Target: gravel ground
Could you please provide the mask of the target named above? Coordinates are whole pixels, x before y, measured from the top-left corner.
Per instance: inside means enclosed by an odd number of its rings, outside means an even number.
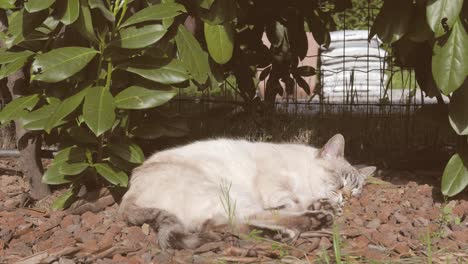
[[[343,215],[338,218],[334,229],[302,234],[300,238],[289,244],[276,242],[252,233],[248,234],[218,233],[218,241],[208,243],[195,250],[177,250],[161,251],[157,245],[156,234],[148,225],[138,226],[128,226],[117,214],[118,206],[108,192],[102,191],[98,206],[94,206],[93,211],[86,211],[89,207],[76,207],[74,215],[69,211],[51,212],[47,209],[54,197],[60,194],[60,189],[42,201],[31,203],[27,194],[29,187],[20,174],[15,159],[1,159],[0,164],[0,263],[331,263],[337,255],[347,263],[381,263],[392,260],[401,263],[462,263],[468,263],[468,197],[466,193],[446,202],[440,197],[437,179],[433,185],[423,184],[414,179],[429,177],[438,174],[424,172],[382,171],[366,185],[361,197],[351,199],[346,205]]]

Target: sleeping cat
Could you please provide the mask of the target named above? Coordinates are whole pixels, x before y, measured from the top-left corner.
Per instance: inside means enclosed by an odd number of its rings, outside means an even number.
[[[333,220],[333,213],[342,206],[343,192],[357,195],[361,192],[365,179],[374,172],[375,167],[355,168],[344,159],[344,137],[337,133],[321,149],[295,144],[256,143],[243,140],[221,139],[202,141],[156,153],[133,171],[129,189],[123,198],[120,207],[120,212],[129,223],[136,225],[148,223],[158,232],[158,241],[161,248],[196,248],[207,238],[202,235],[213,228],[232,224],[239,227],[257,228],[279,232],[288,237],[293,237],[304,231],[319,229],[330,225]]]

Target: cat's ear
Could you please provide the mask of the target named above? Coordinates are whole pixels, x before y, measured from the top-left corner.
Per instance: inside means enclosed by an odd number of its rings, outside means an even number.
[[[374,174],[376,170],[376,167],[374,166],[369,166],[365,167],[358,169],[358,171],[361,177],[365,179]]]
[[[345,140],[343,136],[341,134],[337,134],[328,140],[328,141],[322,148],[320,151],[320,156],[323,158],[334,158],[343,157],[344,155]]]

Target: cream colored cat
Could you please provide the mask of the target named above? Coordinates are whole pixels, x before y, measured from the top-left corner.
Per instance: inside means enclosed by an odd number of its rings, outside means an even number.
[[[214,227],[229,224],[279,231],[290,237],[296,236],[303,231],[317,229],[330,225],[333,220],[333,212],[342,205],[342,191],[347,190],[356,195],[361,192],[365,178],[374,172],[375,166],[357,170],[344,159],[344,137],[338,133],[328,141],[323,148],[319,149],[303,145],[291,144],[256,143],[243,140],[221,139],[202,141],[156,153],[134,170],[128,192],[124,195],[120,208],[121,213],[129,223],[137,225],[148,223],[158,231],[159,245],[163,248],[196,248],[203,240],[203,233]]]

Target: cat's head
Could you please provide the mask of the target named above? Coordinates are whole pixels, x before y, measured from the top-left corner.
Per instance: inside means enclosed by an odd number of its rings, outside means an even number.
[[[374,173],[377,167],[371,166],[357,168],[352,165],[345,159],[344,155],[345,139],[341,134],[337,134],[328,140],[328,141],[319,151],[319,157],[324,160],[328,168],[341,182],[338,187],[342,189],[343,193],[355,196],[360,195],[366,179]]]

